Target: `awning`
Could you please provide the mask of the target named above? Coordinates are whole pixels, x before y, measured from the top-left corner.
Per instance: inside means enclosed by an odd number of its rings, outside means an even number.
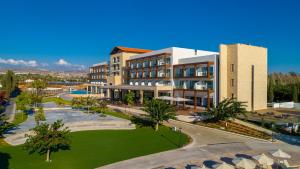
[[[189,99],[178,97],[162,96],[159,96],[161,97],[157,97],[157,99],[164,100],[172,101],[181,102],[191,101],[193,100]]]

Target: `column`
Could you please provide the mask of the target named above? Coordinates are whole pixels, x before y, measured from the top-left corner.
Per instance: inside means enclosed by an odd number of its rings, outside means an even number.
[[[99,87],[95,86],[95,94],[99,93],[98,92],[98,88]]]
[[[185,98],[185,90],[183,88],[183,98]],[[183,101],[183,108],[185,108],[185,101]]]
[[[207,109],[211,108],[210,107],[210,90],[208,90],[207,93]]]
[[[107,92],[107,96],[106,97],[110,99],[111,97],[111,92],[109,88],[108,87],[106,94]]]
[[[86,91],[87,91],[86,94],[88,94],[89,88],[89,86],[87,86]]]
[[[197,105],[197,91],[195,89],[194,94],[194,110],[196,113]]]
[[[154,89],[154,98],[157,98],[158,96],[158,90],[156,89]]]
[[[100,88],[100,97],[104,96],[103,95],[103,88]]]
[[[140,93],[140,100],[139,100],[141,104],[143,104],[143,100],[144,96],[142,95],[144,95],[144,91],[142,90],[141,89],[139,95]]]

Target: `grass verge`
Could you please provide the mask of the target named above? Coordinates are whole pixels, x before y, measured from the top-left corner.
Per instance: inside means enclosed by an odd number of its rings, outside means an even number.
[[[57,97],[46,97],[48,98],[43,98],[42,102],[44,103],[49,102],[53,102],[57,104],[58,105],[71,105],[71,101],[65,100],[61,98]]]
[[[15,116],[14,121],[13,119],[12,124],[17,125],[27,120],[28,116],[27,113],[19,112],[21,113],[16,113]]]

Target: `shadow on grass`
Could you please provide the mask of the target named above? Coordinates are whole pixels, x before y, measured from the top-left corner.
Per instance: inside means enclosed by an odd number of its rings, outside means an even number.
[[[6,153],[0,152],[0,169],[9,169],[9,159],[11,159],[11,158],[10,154]]]
[[[160,136],[172,144],[178,147],[179,148],[183,146],[184,145],[184,141],[182,133],[179,133],[178,138],[173,139],[175,138],[169,138],[163,134],[160,135]],[[174,130],[173,132],[175,132]]]
[[[150,127],[154,128],[155,124],[150,119],[146,118],[144,118],[132,116],[131,121],[139,127]]]

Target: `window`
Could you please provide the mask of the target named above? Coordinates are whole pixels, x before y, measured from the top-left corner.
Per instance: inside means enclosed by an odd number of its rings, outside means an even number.
[[[234,64],[231,64],[231,72],[234,72]]]
[[[232,93],[231,96],[231,98],[234,98],[234,93]]]
[[[231,79],[231,86],[234,87],[234,79]]]

